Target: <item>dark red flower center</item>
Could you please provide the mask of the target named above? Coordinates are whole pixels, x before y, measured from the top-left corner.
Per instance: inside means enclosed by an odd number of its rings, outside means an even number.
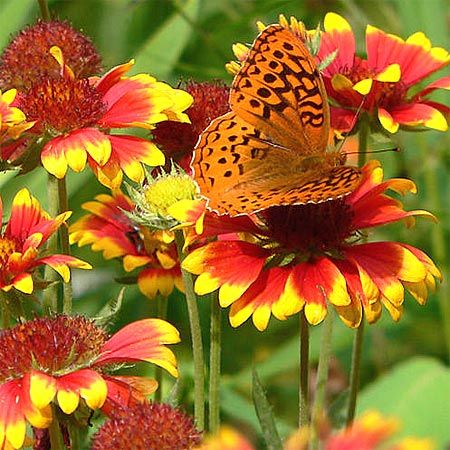
[[[0,383],[13,378],[19,377],[33,369],[56,375],[61,374],[87,366],[99,355],[101,349],[107,338],[106,334],[91,321],[83,317],[71,317],[63,315],[51,318],[37,318],[1,332],[0,337]]]
[[[107,109],[101,95],[94,86],[90,85],[88,79],[80,80],[67,77],[59,78],[47,79],[34,84],[27,92],[18,96],[18,105],[26,115],[29,121],[37,121],[37,128],[41,131],[45,131],[54,136],[78,129],[95,125]]]
[[[277,242],[280,252],[293,253],[302,257],[310,255],[326,253],[340,248],[347,238],[351,236],[353,231],[351,227],[352,221],[352,212],[350,207],[346,204],[343,198],[318,204],[312,204],[289,206],[279,206],[270,208],[261,214],[268,230],[268,234],[271,240]]]
[[[194,97],[194,104],[186,111],[190,119],[191,124],[170,121],[160,122],[152,132],[154,142],[161,147],[168,157],[172,158],[179,163],[183,162],[189,164],[190,157],[200,134],[210,123],[215,118],[226,113],[230,109],[228,101],[229,93],[229,88],[222,84],[216,83],[203,83],[189,82],[185,89]],[[181,164],[184,169],[188,169],[185,164]]]

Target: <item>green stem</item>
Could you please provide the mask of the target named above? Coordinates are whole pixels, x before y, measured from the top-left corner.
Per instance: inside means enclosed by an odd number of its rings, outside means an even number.
[[[209,432],[212,434],[216,434],[220,426],[220,385],[221,363],[221,308],[219,304],[217,293],[211,294],[211,303],[210,344],[210,359],[209,382]]]
[[[326,388],[328,377],[329,363],[332,347],[333,311],[330,310],[325,319],[322,326],[322,332],[320,344],[320,350],[317,375],[315,398],[312,410],[312,421],[313,425],[312,442],[311,448],[315,450],[319,448],[319,439],[318,426],[320,426],[320,420],[323,413],[326,395]]]
[[[43,20],[47,22],[51,20],[50,12],[49,9],[48,5],[47,0],[38,0],[38,2],[41,14]]]
[[[53,269],[48,266],[45,267],[44,277],[46,281],[52,283],[44,292],[43,303],[43,307],[44,313],[49,314],[56,313],[58,304],[57,300],[58,296],[57,274]],[[50,216],[54,217],[58,215],[59,207],[59,195],[58,182],[57,178],[50,174],[48,174],[47,183],[47,195],[48,199],[47,210]],[[50,254],[56,254],[58,247],[58,237],[56,232],[47,240],[47,252]]]
[[[438,164],[436,160],[438,156],[428,151],[429,147],[422,136],[417,137],[424,141],[420,146],[424,150],[424,161],[427,161],[427,166],[424,172],[426,191],[426,202],[432,212],[438,212],[443,210],[441,195],[442,189],[439,183],[439,178],[432,166]],[[448,360],[450,363],[450,307],[448,287],[448,278],[443,272],[444,282],[436,293],[438,300],[440,311]],[[430,235],[431,243],[432,255],[441,269],[448,268],[447,259],[448,245],[446,245],[445,229],[442,225],[438,225]]]
[[[184,285],[191,333],[194,368],[194,416],[197,428],[201,431],[204,429],[205,420],[204,402],[205,404],[204,375],[204,363],[202,339],[197,300],[194,290],[193,276],[182,268],[182,277]],[[184,238],[182,230],[175,230],[175,238],[181,265],[185,257],[183,252]]]
[[[353,421],[355,414],[360,375],[360,371],[364,330],[364,323],[365,319],[363,315],[360,326],[356,330],[354,338],[352,354],[351,369],[350,376],[349,399],[346,423],[348,427]]]
[[[64,440],[61,431],[59,422],[57,417],[57,413],[53,407],[52,415],[53,419],[49,427],[49,432],[51,448],[53,450],[65,450],[66,448],[64,444]]]
[[[163,370],[160,366],[155,366],[155,379],[158,384],[158,388],[155,392],[154,401],[160,403],[162,399],[163,377]],[[157,318],[165,320],[167,316],[167,311],[168,301],[167,297],[161,296],[163,295],[158,295],[157,299]]]
[[[309,422],[309,325],[305,316],[304,311],[301,311],[299,316],[300,326],[299,336],[300,340],[299,345],[300,349],[299,387],[299,416],[298,420],[299,424],[299,428],[306,426]]]
[[[68,199],[66,181],[65,177],[58,180],[58,214],[68,211]],[[72,303],[73,297],[72,280],[70,279],[67,283],[63,283],[63,313],[68,314],[72,313]],[[66,224],[62,224],[59,230],[60,235],[61,239],[61,252],[66,255],[70,255],[70,248],[69,235],[68,228]]]
[[[361,322],[361,323],[357,329],[354,338],[352,352],[352,357],[350,377],[350,388],[347,416],[347,425],[351,424],[355,416],[357,397],[359,386],[361,355],[364,330],[364,313]],[[360,130],[358,135],[359,141],[359,166],[361,167],[366,162],[367,156],[367,147],[369,134],[370,130],[369,121],[367,116],[362,116],[360,123]]]

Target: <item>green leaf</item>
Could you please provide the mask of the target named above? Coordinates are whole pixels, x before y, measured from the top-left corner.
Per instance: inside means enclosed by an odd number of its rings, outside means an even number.
[[[450,441],[450,428],[448,424],[450,401],[450,369],[434,359],[423,357],[417,357],[398,364],[392,371],[381,377],[362,391],[358,398],[358,414],[367,410],[377,410],[385,415],[397,417],[402,423],[402,428],[399,436],[405,436],[428,437],[434,439],[439,449],[443,448],[444,444]]]
[[[181,7],[178,1],[173,2],[177,10],[145,43],[141,49],[136,53],[136,63],[133,69],[133,73],[142,72],[149,72],[159,78],[167,78],[173,70],[185,47],[190,38],[196,19],[200,9],[200,0],[187,0]]]
[[[96,325],[105,327],[109,325],[115,321],[120,311],[122,305],[125,288],[122,288],[119,293],[117,297],[110,300],[100,311],[98,315],[94,320],[95,320]]]
[[[35,2],[28,0],[2,0],[1,4],[0,25],[2,32],[0,36],[0,49],[6,46],[10,40],[11,35],[17,32],[27,21],[27,16],[35,6]]]
[[[276,425],[271,405],[268,400],[259,379],[256,369],[253,367],[252,380],[252,394],[255,408],[260,424],[265,442],[268,450],[282,450],[282,444]]]

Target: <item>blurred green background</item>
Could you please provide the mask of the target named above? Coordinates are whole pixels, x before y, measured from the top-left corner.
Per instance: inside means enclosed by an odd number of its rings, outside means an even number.
[[[450,3],[445,0],[341,0],[306,0],[302,1],[274,0],[87,0],[62,1],[57,0],[48,2],[53,17],[68,20],[92,39],[102,56],[105,70],[136,57],[135,73],[145,71],[174,85],[191,78],[199,81],[215,79],[232,80],[224,69],[224,63],[233,58],[230,46],[236,41],[251,42],[255,36],[255,21],[276,22],[279,14],[294,15],[314,29],[328,11],[340,12],[352,24],[360,51],[364,48],[364,31],[367,23],[404,37],[418,30],[424,31],[435,46],[449,47]],[[446,280],[438,295],[431,295],[426,306],[421,307],[407,294],[402,320],[394,324],[385,310],[379,324],[366,328],[359,411],[373,407],[403,420],[402,433],[433,437],[442,449],[450,440],[450,375],[444,325],[450,328],[450,319],[441,313],[449,307]],[[223,371],[222,404],[223,420],[242,428],[256,442],[260,442],[260,430],[251,400],[251,368],[255,365],[274,408],[281,434],[285,436],[295,428],[298,367],[298,318],[292,317],[284,323],[273,318],[267,331],[260,333],[249,322],[237,329],[231,329],[224,311],[223,320]],[[449,134],[431,131],[424,133],[399,133],[393,137],[402,152],[380,154],[387,176],[406,176],[418,184],[419,194],[403,199],[407,209],[428,209],[439,218],[438,225],[420,219],[415,229],[407,230],[399,225],[384,227],[374,238],[405,241],[422,249],[432,256],[448,280],[449,190]],[[118,295],[120,286],[112,283],[113,278],[123,276],[121,265],[113,261],[106,262],[87,248],[73,248],[74,254],[92,263],[95,270],[74,274],[75,311],[94,316],[108,300]],[[180,329],[183,342],[175,348],[181,371],[181,401],[189,411],[192,382],[192,368],[185,301],[179,295],[173,295],[169,303],[168,319]],[[334,357],[329,388],[332,402],[345,389],[350,361],[353,332],[336,319],[333,333]],[[0,0],[0,43],[3,48],[15,32],[39,18],[37,2],[30,0]],[[13,196],[18,189],[25,185],[46,205],[46,177],[41,169],[21,177],[0,172],[0,190],[7,213]],[[79,205],[105,190],[88,170],[81,174],[69,174],[70,209],[74,211],[73,220],[83,215]],[[127,287],[118,326],[155,313],[155,304],[143,297],[135,287]],[[209,338],[209,305],[207,299],[200,299],[200,306],[206,352]],[[320,326],[312,331],[312,358],[315,365],[319,350]],[[163,394],[168,394],[173,381],[167,378]],[[141,365],[141,373],[152,374],[153,368]],[[332,410],[339,411],[339,401]]]

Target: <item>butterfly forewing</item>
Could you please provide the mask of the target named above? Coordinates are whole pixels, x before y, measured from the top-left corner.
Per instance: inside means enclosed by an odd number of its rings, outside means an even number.
[[[263,30],[254,43],[240,71],[235,77],[230,94],[230,103],[232,111],[212,121],[201,136],[195,150],[193,162],[194,175],[202,194],[209,198],[209,207],[221,214],[235,215],[252,213],[277,205],[297,205],[309,203],[318,203],[344,196],[356,188],[361,177],[359,169],[341,165],[342,158],[336,153],[326,153],[329,130],[329,110],[323,83],[313,58],[300,38],[281,26],[273,25]]]
[[[240,71],[235,77],[230,97],[231,107],[239,116],[266,134],[272,141],[289,149],[294,152],[300,152],[305,155],[325,152],[329,131],[329,111],[324,86],[315,63],[304,43],[290,31],[278,25],[272,25],[263,30],[255,41]]]

